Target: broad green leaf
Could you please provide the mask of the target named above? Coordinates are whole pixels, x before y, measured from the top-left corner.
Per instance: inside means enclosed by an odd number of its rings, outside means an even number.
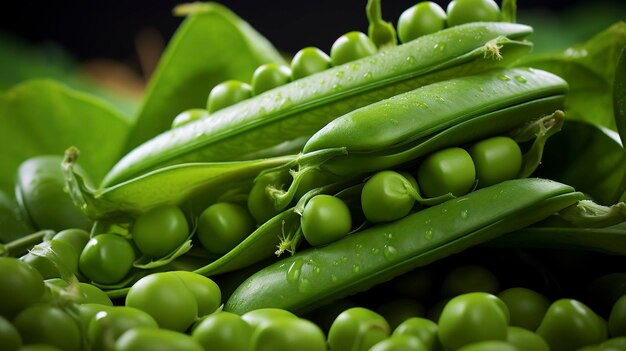
[[[17,168],[26,159],[37,155],[50,154],[62,155],[69,146],[76,146],[84,153],[81,157],[81,164],[94,181],[99,181],[115,161],[122,149],[130,124],[107,104],[87,94],[75,91],[59,83],[47,79],[26,82],[0,94],[0,147],[3,151],[0,156],[0,190],[8,194],[14,194],[14,179]]]
[[[136,123],[129,137],[125,150],[128,151],[150,138],[168,129],[176,115],[187,109],[205,107],[208,94],[211,88],[224,80],[233,79],[249,82],[254,71],[259,65],[269,62],[284,63],[283,59],[273,46],[247,23],[226,8],[216,3],[197,3],[177,8],[190,14],[181,25],[169,43],[150,83],[141,108],[136,119]]]
[[[612,101],[613,81],[620,52],[626,44],[626,23],[618,22],[606,30],[600,33],[585,43],[569,48],[562,52],[527,56],[520,61],[520,65],[538,68],[552,72],[562,77],[568,82],[570,89],[565,102],[565,112],[567,118],[586,121],[615,130],[616,127],[613,114]]]
[[[626,152],[623,148],[615,132],[582,121],[567,121],[563,127],[562,131],[554,135],[548,142],[545,149],[541,165],[535,175],[539,177],[544,177],[570,185],[589,196],[602,205],[611,205],[617,202],[625,189],[622,180],[626,174]]]

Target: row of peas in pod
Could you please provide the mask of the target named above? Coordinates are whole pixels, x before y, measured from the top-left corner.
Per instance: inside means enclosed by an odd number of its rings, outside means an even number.
[[[272,63],[265,64],[258,67],[252,75],[250,83],[233,80],[225,81],[215,86],[208,95],[206,109],[191,109],[183,112],[176,116],[172,123],[172,129],[192,121],[205,117],[210,114],[259,94],[290,82],[325,70],[331,67],[336,66],[375,54],[379,49],[374,41],[367,34],[357,31],[351,31],[339,37],[330,48],[330,56],[320,49],[315,47],[306,47],[298,51],[293,57],[289,66]],[[431,1],[422,1],[404,11],[399,18],[397,24],[397,34],[401,43],[405,43],[424,35],[430,34],[451,26],[459,25],[464,23],[484,21],[499,21],[501,16],[499,7],[494,0],[454,0],[449,3],[446,12],[437,4]],[[393,42],[397,41],[394,34]]]
[[[414,208],[416,201],[427,205],[441,202],[452,197],[462,196],[477,187],[484,187],[517,177],[522,165],[522,153],[520,147],[513,139],[503,136],[498,136],[479,141],[471,145],[466,149],[458,147],[445,148],[429,155],[421,161],[415,172],[386,170],[375,173],[364,182],[359,198],[361,211],[366,221],[370,223],[390,222],[408,215]],[[343,198],[330,195],[316,195],[308,201],[302,214],[301,223],[302,232],[308,243],[315,246],[326,244],[339,239],[351,232],[353,228],[352,213]]]

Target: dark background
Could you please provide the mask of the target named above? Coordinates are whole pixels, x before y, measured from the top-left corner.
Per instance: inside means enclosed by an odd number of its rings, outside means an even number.
[[[172,35],[182,19],[172,16],[171,9],[182,1],[155,0],[107,1],[84,0],[80,1],[11,1],[4,4],[0,10],[0,32],[8,33],[35,45],[52,42],[57,43],[77,59],[108,58],[119,60],[127,60],[136,54],[137,37],[147,29],[161,37],[165,43]],[[340,34],[352,30],[366,31],[365,0],[264,1],[225,0],[221,2],[247,21],[282,51],[293,53],[303,46],[314,45],[327,51],[332,43]],[[524,11],[538,12],[557,19],[559,14],[571,8],[580,7],[584,0],[541,1],[537,0],[518,0],[518,8]],[[417,2],[407,0],[384,0],[383,5],[383,17],[395,23],[401,12]],[[605,2],[609,8],[624,0],[599,0],[592,3]],[[444,9],[448,1],[437,1]]]

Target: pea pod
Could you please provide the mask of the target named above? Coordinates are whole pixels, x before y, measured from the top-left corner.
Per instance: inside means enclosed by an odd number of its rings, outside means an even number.
[[[413,269],[536,222],[582,199],[583,195],[568,186],[552,181],[534,178],[527,178],[507,181],[475,191],[465,196],[422,210],[397,221],[372,227],[325,246],[302,251],[275,263],[257,272],[241,284],[231,296],[225,306],[225,310],[239,314],[263,307],[276,307],[298,312],[310,310],[324,303],[363,290]]]
[[[253,180],[259,172],[266,169],[285,165],[293,160],[296,156],[284,156],[266,159],[236,162],[191,163],[166,167],[108,188],[93,190],[87,185],[82,177],[73,170],[79,152],[74,148],[69,148],[64,163],[66,181],[74,202],[79,205],[90,218],[97,219],[115,219],[128,220],[130,216],[135,216],[155,206],[167,204],[179,204],[199,194],[210,203],[229,191],[235,191],[239,188],[250,188]]]
[[[320,169],[338,176],[361,174],[400,166],[441,148],[455,146],[491,136],[515,131],[515,138],[524,142],[537,135],[536,142],[526,156],[519,177],[528,177],[539,164],[545,140],[560,129],[564,117],[562,113],[551,114],[562,107],[568,84],[557,76],[547,72],[533,69],[516,68],[496,70],[431,84],[352,111],[334,120],[321,129],[308,140],[298,161],[300,167],[289,190],[283,194],[274,194],[276,208],[282,208],[288,203],[299,185],[300,179],[311,169]],[[309,160],[310,155],[316,155],[324,150],[345,150],[319,164],[319,158]],[[517,129],[526,124],[527,128]],[[529,124],[533,119],[538,122]]]
[[[530,26],[508,23],[472,23],[440,31],[366,58],[334,67],[315,75],[305,77],[214,113],[208,118],[193,122],[161,134],[133,150],[118,162],[105,178],[101,186],[109,186],[163,166],[195,161],[211,161],[238,160],[271,156],[298,151],[309,136],[334,118],[355,109],[426,84],[457,76],[467,75],[507,64],[529,50],[531,44],[521,40],[533,32]]]

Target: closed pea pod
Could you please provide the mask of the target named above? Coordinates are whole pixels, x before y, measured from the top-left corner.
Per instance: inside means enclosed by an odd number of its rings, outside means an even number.
[[[308,137],[331,120],[351,110],[420,86],[456,75],[466,75],[486,70],[506,63],[529,49],[529,43],[514,40],[524,38],[532,32],[531,28],[524,25],[505,23],[474,23],[420,37],[412,42],[354,62],[331,68],[321,73],[305,77],[215,113],[211,117],[192,122],[164,133],[145,143],[129,153],[108,174],[102,185],[109,186],[162,166],[200,160],[211,161],[247,159],[252,153],[256,159],[261,155],[274,155],[278,152],[277,145],[290,140],[296,142],[289,151],[299,150]],[[431,48],[439,43],[448,49],[432,52]],[[398,67],[395,71],[388,68]]]
[[[293,311],[307,311],[324,302],[340,298],[428,263],[434,260],[540,220],[555,212],[579,201],[582,195],[566,185],[539,179],[519,179],[505,182],[473,192],[458,199],[427,208],[393,222],[371,227],[320,248],[302,251],[262,269],[245,280],[230,297],[225,306],[225,310],[235,313],[244,313],[254,309],[267,307],[284,308]],[[292,264],[299,268],[288,274]],[[360,255],[353,255],[355,248],[359,249]],[[422,225],[429,219],[429,226]]]

